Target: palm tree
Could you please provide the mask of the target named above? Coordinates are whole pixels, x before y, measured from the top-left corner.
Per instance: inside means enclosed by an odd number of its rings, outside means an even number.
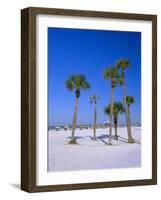
[[[72,130],[72,134],[71,141],[68,143],[72,144],[76,144],[76,140],[74,136],[75,134],[76,125],[77,119],[78,101],[79,98],[81,93],[80,92],[81,88],[83,90],[89,89],[90,88],[90,84],[89,83],[86,79],[86,76],[85,76],[81,74],[74,74],[76,75],[72,75],[67,79],[65,84],[66,84],[67,89],[69,89],[69,91],[74,91],[76,96],[76,99],[75,104],[73,117]]]
[[[93,137],[95,141],[96,139],[96,131],[97,117],[97,109],[96,108],[97,100],[101,99],[95,94],[91,96],[90,99],[90,103],[92,104],[93,102],[94,106],[94,116],[93,127],[93,131],[94,137]]]
[[[111,82],[111,86],[112,90],[111,93],[110,108],[110,120],[109,135],[109,139],[108,144],[111,145],[112,145],[111,141],[112,137],[112,123],[113,109],[114,95],[114,91],[115,87],[118,83],[120,85],[122,84],[122,80],[119,75],[118,70],[115,66],[111,66],[113,67],[107,68],[105,69],[103,73],[103,74],[105,80],[110,80]]]
[[[120,102],[115,102],[113,105],[113,120],[115,132],[115,139],[118,140],[117,129],[118,115],[124,113],[122,112],[126,112],[125,111],[123,104]],[[104,107],[104,113],[110,115],[110,104],[106,107]]]
[[[131,126],[131,120],[130,109],[130,105],[134,103],[135,102],[135,98],[132,96],[126,96],[126,102],[127,106],[128,114],[129,119],[128,120]]]
[[[126,90],[125,75],[125,69],[129,68],[130,66],[130,61],[129,63],[128,59],[121,59],[117,61],[116,66],[119,69],[121,69],[122,79],[123,95],[123,102],[125,110],[126,116],[126,121],[128,136],[128,142],[130,143],[134,143],[134,139],[132,138],[131,127],[128,114],[128,110],[126,102]]]

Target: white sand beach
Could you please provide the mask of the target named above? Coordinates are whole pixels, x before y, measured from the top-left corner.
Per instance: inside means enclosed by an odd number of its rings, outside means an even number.
[[[62,171],[81,170],[118,168],[141,167],[141,127],[132,127],[132,131],[133,137],[136,143],[132,144],[127,143],[127,132],[126,127],[121,127],[123,128],[118,128],[118,132],[119,140],[112,140],[112,146],[106,144],[108,141],[108,129],[97,129],[97,141],[92,140],[93,134],[93,129],[83,130],[76,130],[77,144],[75,145],[68,144],[71,134],[71,130],[61,131],[49,130],[48,135],[48,171]]]

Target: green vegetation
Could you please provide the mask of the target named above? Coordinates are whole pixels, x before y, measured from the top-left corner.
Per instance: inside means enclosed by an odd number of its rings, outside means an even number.
[[[85,90],[90,88],[90,84],[89,83],[86,79],[86,76],[85,76],[81,74],[77,74],[70,76],[66,82],[66,86],[69,91],[74,91],[76,96],[76,99],[75,104],[73,117],[72,130],[72,135],[70,143],[72,144],[76,144],[76,140],[74,136],[75,136],[75,132],[77,121],[78,102],[79,98],[81,94],[81,90]]]

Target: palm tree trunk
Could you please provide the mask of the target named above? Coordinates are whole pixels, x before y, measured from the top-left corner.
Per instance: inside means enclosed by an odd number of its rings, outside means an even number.
[[[114,120],[114,124],[115,134],[115,139],[118,140],[117,129],[117,122],[115,122]],[[117,116],[115,116],[116,120],[117,121]]]
[[[77,117],[78,103],[78,97],[76,97],[75,105],[73,119],[72,132],[72,140],[76,139],[74,138],[76,126]]]
[[[131,126],[131,120],[130,109],[130,105],[127,105],[128,115],[128,120]],[[131,142],[134,142],[134,139],[132,139],[133,141]]]
[[[128,143],[133,143],[134,141],[132,137],[131,128],[131,123],[130,125],[128,110],[126,102],[126,86],[125,82],[124,73],[125,73],[123,69],[122,73],[123,83],[123,104],[125,109],[126,117],[126,122],[128,137]]]
[[[114,87],[112,86],[111,98],[110,105],[110,121],[109,134],[109,138],[108,142],[111,146],[112,144],[111,142],[112,138],[112,121],[113,113],[113,109],[114,95]]]
[[[96,103],[94,103],[94,123],[93,130],[94,136],[94,140],[96,140],[96,128],[97,114],[96,107]]]

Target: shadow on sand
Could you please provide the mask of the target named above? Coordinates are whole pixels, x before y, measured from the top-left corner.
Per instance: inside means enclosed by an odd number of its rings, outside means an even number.
[[[104,140],[108,140],[109,136],[104,134],[97,137],[97,138],[101,140],[104,144],[108,145],[108,143]]]
[[[101,134],[103,135],[101,135],[97,137],[96,138],[97,141],[98,139],[102,141],[104,144],[108,145],[108,141],[107,143],[109,136],[110,135]],[[76,141],[80,139],[89,138],[93,141],[94,141],[94,138],[91,136],[83,136],[85,137],[81,136],[75,136],[75,141]],[[118,141],[126,143],[128,143],[128,139],[120,136],[118,136]],[[141,144],[139,141],[135,140],[135,143]],[[116,140],[114,135],[113,137],[112,135],[112,139],[115,140]],[[72,137],[67,137],[68,139],[72,139]]]
[[[96,141],[98,139],[102,141],[104,144],[108,145],[108,144],[105,140],[109,138],[109,136],[107,135],[103,135],[105,134],[101,135],[97,137],[96,136]],[[87,137],[94,141],[94,138],[91,136],[84,136],[86,137],[80,136],[75,136],[75,141],[76,141],[80,139],[85,139],[83,138]],[[72,139],[72,137],[67,137],[68,139]]]
[[[79,136],[75,136],[75,138],[74,136],[75,140],[83,139],[85,137]],[[72,139],[71,135],[70,137],[66,137],[69,139]]]

